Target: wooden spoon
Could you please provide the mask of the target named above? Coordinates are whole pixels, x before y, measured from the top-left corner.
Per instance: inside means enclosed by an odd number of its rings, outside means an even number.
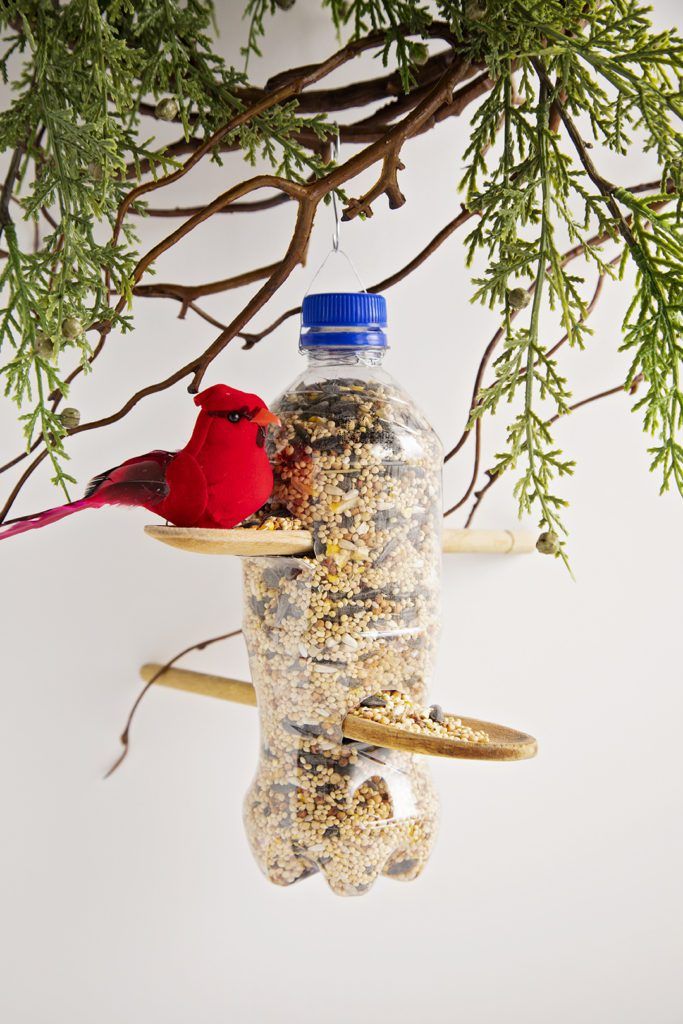
[[[306,554],[312,551],[313,540],[310,532],[301,530],[279,530],[237,529],[227,530],[148,525],[144,529],[148,535],[178,549],[196,553],[243,556],[266,555],[291,555]],[[532,553],[535,549],[536,535],[527,531],[456,529],[444,529],[443,534],[443,552],[448,553],[508,554]]]
[[[538,745],[534,738],[522,732],[490,722],[458,716],[463,724],[475,730],[484,730],[489,736],[489,742],[477,743],[426,733],[414,733],[395,725],[386,725],[372,721],[350,712],[343,721],[343,734],[346,738],[396,750],[451,758],[499,761],[515,761],[535,757]],[[160,685],[256,707],[256,691],[250,683],[214,675],[170,667],[155,681]],[[140,670],[143,680],[148,681],[163,667],[158,664],[144,664]]]

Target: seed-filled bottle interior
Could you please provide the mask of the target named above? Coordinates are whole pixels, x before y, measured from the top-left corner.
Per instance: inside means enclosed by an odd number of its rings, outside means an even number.
[[[261,721],[261,754],[257,774],[244,804],[247,833],[259,864],[271,881],[286,885],[321,870],[335,892],[348,895],[365,892],[380,874],[411,880],[422,870],[434,841],[437,819],[436,798],[425,764],[411,755],[341,739],[344,716],[358,705],[382,708],[383,691],[401,691],[415,703],[424,704],[438,639],[441,547],[441,444],[426,420],[400,387],[380,369],[382,347],[314,345],[308,368],[274,405],[282,426],[270,435],[269,449],[276,477],[271,512],[296,516],[314,536],[314,557],[249,558],[244,560],[245,632]]]

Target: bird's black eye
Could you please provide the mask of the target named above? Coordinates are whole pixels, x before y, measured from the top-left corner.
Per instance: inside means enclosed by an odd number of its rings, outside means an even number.
[[[232,411],[228,413],[227,417],[230,422],[235,423],[239,422],[242,417],[240,412],[236,411]]]

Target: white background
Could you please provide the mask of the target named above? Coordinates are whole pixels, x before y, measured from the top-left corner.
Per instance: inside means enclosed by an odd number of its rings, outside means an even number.
[[[683,708],[680,649],[681,502],[674,494],[659,498],[637,415],[620,395],[589,407],[557,426],[557,439],[579,464],[566,488],[575,584],[557,561],[539,557],[449,557],[443,574],[444,636],[432,695],[449,709],[526,728],[541,740],[537,761],[510,765],[433,762],[442,801],[441,838],[423,878],[406,886],[382,879],[365,898],[339,900],[318,877],[285,891],[266,883],[251,858],[241,824],[241,801],[257,762],[256,712],[164,690],[150,694],[135,726],[131,758],[111,781],[100,777],[118,751],[117,737],[138,685],[138,665],[240,624],[239,563],[177,553],[143,536],[149,514],[119,510],[85,514],[2,546],[0,942],[0,1017],[9,1024],[216,1024],[223,1022],[469,1021],[534,1024],[588,1022],[676,1024],[682,1020],[680,721]],[[460,235],[389,295],[392,349],[387,368],[413,392],[448,445],[460,435],[478,359],[497,322],[493,314],[472,306]],[[380,199],[372,220],[345,228],[342,240],[369,285],[401,266],[455,214],[468,114],[407,145],[401,182],[408,203],[392,213]],[[92,377],[80,380],[70,399],[88,419],[108,413],[144,382],[161,378],[211,341],[215,330],[191,315],[182,323],[172,301],[139,299],[134,334],[111,337]],[[159,280],[205,281],[278,259],[289,237],[293,208],[255,215],[216,217],[158,264]],[[182,385],[142,403],[119,425],[73,439],[71,463],[80,481],[138,451],[183,445],[195,410]],[[577,398],[616,384],[625,373],[618,328],[631,287],[607,286],[587,352],[560,356]],[[206,376],[273,397],[300,369],[293,320],[249,353],[233,343]],[[252,69],[256,79],[330,53],[336,44],[317,3],[299,3],[272,26],[267,58]],[[329,245],[330,213],[320,211],[307,268],[299,269],[253,325],[259,327],[299,300]],[[223,169],[199,169],[157,203],[208,201],[245,171],[233,157]],[[248,668],[241,639],[194,657],[195,667],[246,677]],[[504,480],[482,504],[479,527],[515,526],[511,481]],[[222,3],[220,47],[234,61],[246,33],[236,4]],[[630,183],[653,176],[636,144],[625,162],[599,156],[603,169]],[[55,503],[44,471],[35,475],[15,509],[19,515]],[[470,448],[446,472],[446,498],[456,500],[470,475]],[[227,322],[246,299],[244,290],[209,299],[205,306]],[[0,409],[3,457],[19,445],[12,410]],[[144,224],[145,248],[176,225],[172,220]],[[663,25],[675,21],[675,0],[656,0],[656,21]],[[487,459],[498,449],[504,422],[486,428]],[[350,80],[360,64],[334,80]]]

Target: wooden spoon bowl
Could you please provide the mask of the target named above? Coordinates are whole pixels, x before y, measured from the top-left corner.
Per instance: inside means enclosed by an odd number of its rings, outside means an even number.
[[[537,742],[533,737],[517,730],[493,723],[459,716],[463,725],[488,734],[489,742],[473,742],[435,734],[413,732],[394,724],[390,725],[374,722],[351,711],[343,721],[343,734],[345,738],[378,746],[413,753],[459,759],[498,761],[517,761],[534,757],[537,752]],[[256,692],[251,684],[243,681],[187,670],[169,668],[161,673],[155,681],[157,684],[256,707]],[[147,664],[141,667],[141,677],[148,682],[164,667],[158,664]]]

